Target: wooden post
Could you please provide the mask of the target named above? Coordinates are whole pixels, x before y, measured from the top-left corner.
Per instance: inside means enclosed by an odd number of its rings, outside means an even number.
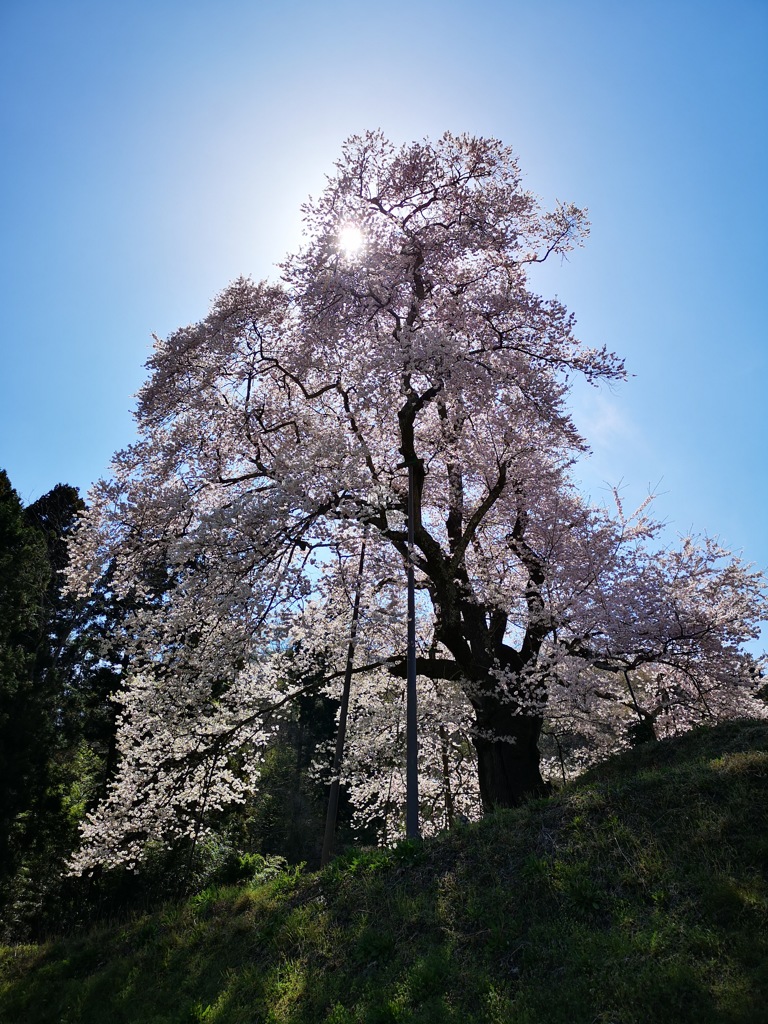
[[[419,838],[418,761],[416,664],[415,582],[414,577],[414,520],[415,516],[414,473],[414,466],[411,462],[408,467],[408,516],[407,617],[408,621],[407,644],[406,730],[406,838]]]

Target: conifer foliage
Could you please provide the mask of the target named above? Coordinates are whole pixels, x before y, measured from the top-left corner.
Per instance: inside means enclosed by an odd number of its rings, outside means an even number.
[[[12,874],[19,861],[31,826],[30,813],[40,809],[45,799],[48,780],[46,750],[51,740],[51,726],[37,666],[37,653],[44,630],[44,599],[51,576],[44,537],[27,523],[21,502],[4,471],[0,471],[0,779],[0,885]]]
[[[0,935],[24,936],[73,918],[73,905],[84,905],[84,891],[61,880],[65,864],[78,840],[77,822],[104,792],[113,766],[115,707],[109,696],[119,689],[121,674],[108,638],[114,633],[115,610],[107,599],[102,580],[86,601],[64,593],[62,573],[67,563],[67,545],[84,506],[75,488],[60,484],[25,508],[4,471],[0,471],[0,779]]]

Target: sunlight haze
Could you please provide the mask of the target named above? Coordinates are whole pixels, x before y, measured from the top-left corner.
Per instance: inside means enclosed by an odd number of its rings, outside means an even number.
[[[534,268],[533,285],[545,295],[558,295],[577,316],[579,338],[625,357],[630,379],[612,390],[577,386],[571,408],[594,454],[576,472],[595,501],[610,500],[610,485],[622,485],[627,507],[658,491],[657,513],[675,534],[708,531],[758,565],[768,566],[765,526],[768,350],[764,315],[768,218],[766,142],[768,7],[762,0],[644,3],[401,2],[375,8],[354,3],[138,2],[126,5],[7,0],[0,8],[0,88],[3,330],[0,381],[0,464],[26,504],[63,481],[86,491],[133,436],[132,397],[141,385],[152,338],[203,318],[216,294],[238,275],[279,278],[278,263],[301,243],[301,203],[320,192],[348,135],[379,128],[396,144],[450,132],[498,137],[518,154],[526,186],[550,205],[558,198],[590,209],[591,236],[568,260]],[[363,242],[358,229],[347,226],[339,243],[349,253]]]

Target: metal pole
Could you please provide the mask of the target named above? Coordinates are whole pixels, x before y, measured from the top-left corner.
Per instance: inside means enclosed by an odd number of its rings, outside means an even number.
[[[406,834],[407,838],[419,838],[418,766],[416,667],[415,585],[414,576],[414,529],[415,507],[414,482],[414,463],[408,465],[408,516],[407,615],[408,622],[407,645],[406,729]]]
[[[332,853],[337,820],[340,789],[340,772],[343,758],[355,647],[360,605],[360,599],[368,529],[367,525],[362,539],[351,623],[338,730],[337,734],[332,776],[321,857],[321,866],[326,866]]]

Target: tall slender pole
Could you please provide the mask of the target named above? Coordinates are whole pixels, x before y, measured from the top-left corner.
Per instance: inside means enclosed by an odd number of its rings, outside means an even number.
[[[406,838],[419,838],[418,762],[416,663],[415,581],[414,576],[414,526],[415,510],[414,465],[411,461],[408,467],[408,514],[407,617],[408,621],[407,642],[406,732]]]
[[[337,733],[332,776],[321,857],[321,866],[326,866],[332,853],[337,820],[340,788],[340,776],[346,732],[356,638],[359,614],[368,527],[366,526],[361,545],[348,648],[340,713],[339,727]]]

